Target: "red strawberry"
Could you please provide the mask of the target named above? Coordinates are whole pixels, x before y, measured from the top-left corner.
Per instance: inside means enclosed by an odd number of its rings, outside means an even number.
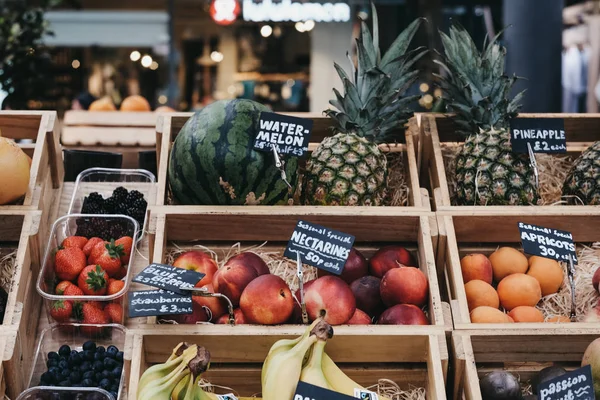
[[[64,249],[58,250],[55,256],[55,272],[59,279],[72,281],[72,280],[76,279],[86,265],[86,260],[85,255],[81,249],[76,247],[70,247]]]
[[[96,258],[99,256],[106,250],[105,246],[109,243],[103,240],[101,242],[97,242],[92,249],[89,256],[88,257],[88,261],[91,265],[92,264],[94,263]]]
[[[55,288],[55,294],[58,295],[63,295],[66,289],[70,286],[74,286],[72,282],[68,281],[60,281]]]
[[[131,253],[133,244],[133,241],[131,237],[127,236],[125,236],[115,241],[115,244],[123,246],[123,250],[124,254],[121,257],[121,262],[126,265],[129,263]]]
[[[94,301],[88,301],[84,303],[87,304],[88,304],[97,308],[101,310],[103,310],[106,304],[106,302]]]
[[[90,257],[90,255],[94,247],[99,243],[105,242],[100,238],[96,237],[91,237],[88,241],[84,247],[83,246],[83,251],[86,256],[86,257]]]
[[[123,310],[121,305],[113,303],[110,303],[112,304],[108,304],[104,309],[104,312],[108,317],[111,322],[120,324],[123,323]]]
[[[122,245],[116,245],[114,239],[110,243],[104,244],[97,244],[92,252],[93,262],[103,268],[107,273],[111,277],[117,274],[121,267],[121,258],[124,250]]]
[[[125,285],[125,282],[120,280],[112,279],[109,282],[107,290],[107,295],[112,295],[117,293],[121,291]]]
[[[89,265],[81,271],[78,280],[78,285],[85,295],[104,295],[106,292],[108,280],[108,274],[98,265]]]
[[[81,249],[85,249],[84,248],[88,241],[88,239],[82,236],[71,236],[66,238],[65,238],[61,244],[62,248],[76,247]]]
[[[107,324],[110,322],[108,316],[104,312],[104,311],[89,303],[84,303],[82,307],[82,311],[83,321],[81,321],[85,324]],[[81,332],[91,336],[100,334],[102,332],[102,328],[96,327],[81,327]]]
[[[72,314],[73,309],[73,305],[71,301],[61,300],[59,301],[54,301],[51,306],[50,310],[50,314],[55,321],[59,322],[64,322],[68,321]]]
[[[73,284],[69,285],[64,291],[63,295],[66,296],[84,296],[84,294],[82,290],[77,286]]]
[[[113,277],[114,278],[118,280],[120,280],[124,278],[127,274],[127,268],[124,266],[122,266],[119,270]]]

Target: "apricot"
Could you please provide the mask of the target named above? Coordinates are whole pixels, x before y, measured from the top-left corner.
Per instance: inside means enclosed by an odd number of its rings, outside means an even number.
[[[465,284],[465,289],[469,310],[471,311],[476,308],[482,306],[488,306],[494,308],[499,308],[499,298],[497,292],[490,284],[481,280],[472,280]]]
[[[557,293],[563,282],[564,278],[563,269],[557,261],[543,257],[533,256],[529,258],[529,268],[527,275],[533,276],[539,282],[542,292],[542,296],[546,296],[552,294]]]
[[[493,274],[492,271],[492,265],[489,259],[483,254],[475,253],[477,254],[469,254],[461,259],[461,269],[464,283],[474,280],[481,280],[490,284],[492,283]]]
[[[498,285],[497,290],[502,307],[509,311],[519,306],[527,306],[534,307],[540,300],[542,296],[539,282],[534,278],[523,273],[516,273],[503,278]]]
[[[501,311],[495,308],[486,306],[481,306],[472,310],[470,314],[471,322],[474,323],[509,323],[514,322],[510,317]]]
[[[550,318],[545,322],[552,323],[570,323],[571,321],[569,317],[565,316],[558,315]]]
[[[507,314],[516,322],[544,322],[544,315],[539,310],[534,307],[524,306],[517,306]]]
[[[528,261],[525,255],[513,248],[509,247],[501,247],[490,255],[489,259],[492,265],[493,275],[496,282],[500,282],[504,278],[509,275],[517,273],[526,273],[528,268]]]

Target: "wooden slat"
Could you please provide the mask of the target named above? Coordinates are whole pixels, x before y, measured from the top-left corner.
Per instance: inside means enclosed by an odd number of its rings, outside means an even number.
[[[148,127],[106,127],[64,126],[61,139],[63,145],[74,146],[94,146],[98,145],[103,146],[123,146],[154,147],[156,138],[155,129]]]
[[[38,135],[38,131],[41,121],[42,113],[31,111],[0,111],[0,130],[3,137],[15,139],[30,139],[35,140]]]
[[[116,127],[145,127],[154,129],[156,124],[157,118],[160,114],[152,112],[124,112],[120,111],[116,112],[90,111],[70,110],[65,113],[63,123],[67,127],[78,126]]]

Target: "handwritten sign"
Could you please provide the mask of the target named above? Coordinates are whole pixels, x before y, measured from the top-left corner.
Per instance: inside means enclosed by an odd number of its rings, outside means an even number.
[[[356,237],[338,231],[332,230],[322,226],[301,220],[299,220],[295,229],[292,234],[285,251],[283,255],[295,261],[299,252],[302,262],[335,274],[340,275],[349,256],[349,254]]]
[[[564,124],[564,119],[560,118],[512,118],[510,122],[511,146],[513,151],[519,153],[528,153],[528,142],[534,153],[565,153],[567,150],[566,136]]]
[[[538,387],[538,400],[594,400],[595,396],[591,367],[588,365],[574,371],[568,372],[556,378],[540,383]]]
[[[205,274],[196,271],[179,268],[170,265],[162,264],[152,263],[138,274],[132,281],[182,294],[187,294],[182,288],[191,288],[203,278]]]
[[[293,399],[294,400],[355,400],[357,397],[353,397],[337,392],[336,392],[300,381],[297,386]]]
[[[535,255],[560,261],[568,261],[570,255],[574,265],[577,264],[576,248],[574,243],[572,234],[570,232],[519,222],[518,226],[520,233],[521,241],[525,254]]]
[[[271,152],[274,146],[278,154],[287,154],[298,157],[302,156],[308,149],[309,140],[314,120],[310,119],[300,118],[266,112],[261,112],[259,122],[259,129],[254,142],[254,149],[261,151]]]
[[[131,318],[136,317],[185,314],[190,314],[193,312],[192,305],[192,298],[191,294],[187,295],[181,295],[173,292],[162,290],[149,290],[147,291],[138,291],[130,292],[128,298],[129,306],[128,304],[129,316]]]

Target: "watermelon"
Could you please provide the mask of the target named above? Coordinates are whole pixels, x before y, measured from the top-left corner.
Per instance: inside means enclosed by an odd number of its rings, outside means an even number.
[[[173,196],[177,203],[188,205],[271,205],[292,203],[293,192],[281,178],[280,170],[276,168],[273,153],[253,150],[254,139],[257,133],[260,113],[269,109],[263,105],[250,100],[238,99],[217,101],[196,113],[185,123],[174,142],[169,162],[168,177]],[[286,179],[296,189],[298,160],[294,157],[285,157]]]

